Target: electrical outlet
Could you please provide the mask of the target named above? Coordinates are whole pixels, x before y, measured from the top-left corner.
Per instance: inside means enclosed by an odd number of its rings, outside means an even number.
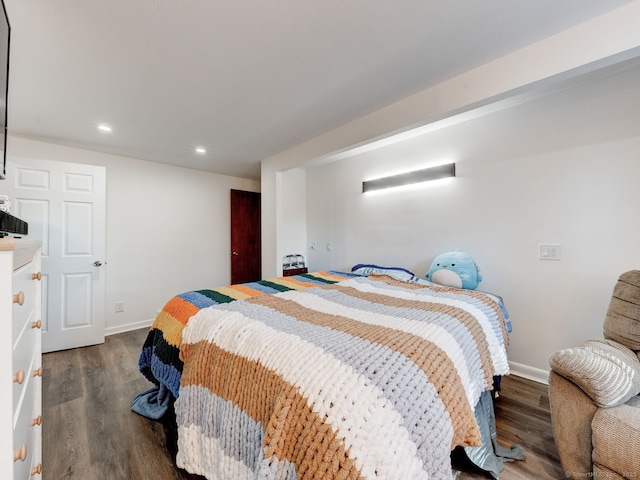
[[[557,244],[539,244],[539,260],[552,260],[559,261],[561,258],[561,245]]]
[[[124,302],[122,301],[120,301],[115,303],[115,311],[116,313],[120,313],[124,312]]]

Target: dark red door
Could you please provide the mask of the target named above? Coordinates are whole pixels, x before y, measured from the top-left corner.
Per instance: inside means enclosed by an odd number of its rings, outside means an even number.
[[[235,190],[231,190],[231,284],[244,283],[261,279],[261,198],[260,193]]]

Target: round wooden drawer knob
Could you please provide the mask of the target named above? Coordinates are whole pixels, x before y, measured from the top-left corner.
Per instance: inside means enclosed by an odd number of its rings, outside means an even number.
[[[20,384],[22,384],[24,381],[25,377],[25,373],[23,369],[19,369],[13,376],[13,382]]]
[[[42,376],[43,371],[42,367],[40,367],[32,372],[32,376],[35,377]]]
[[[32,468],[31,471],[31,475],[35,475],[43,473],[42,472],[42,466],[43,465],[39,464],[38,465]]]
[[[23,291],[20,291],[20,292],[14,295],[13,298],[13,303],[16,303],[21,306],[24,304],[25,296]]]
[[[41,272],[37,272],[32,274],[32,279],[40,281],[42,277],[42,276]]]
[[[23,444],[21,448],[19,450],[15,450],[14,453],[14,462],[19,460],[24,462],[27,456],[27,446]]]
[[[31,323],[33,324],[31,325],[33,329],[40,329],[42,325],[41,319],[36,321]]]
[[[31,426],[38,426],[42,424],[42,417],[40,414],[39,416],[33,419],[31,423]]]

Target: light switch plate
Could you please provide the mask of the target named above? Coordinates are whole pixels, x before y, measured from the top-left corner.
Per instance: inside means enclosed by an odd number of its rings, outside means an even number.
[[[561,258],[561,244],[539,244],[539,260],[552,260],[559,261]]]

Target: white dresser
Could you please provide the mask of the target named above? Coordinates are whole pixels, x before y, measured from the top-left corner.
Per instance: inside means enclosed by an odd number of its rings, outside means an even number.
[[[42,479],[41,453],[42,391],[41,319],[41,244],[37,241],[0,237],[0,323],[3,329],[0,336],[0,470],[3,479],[15,480]]]

